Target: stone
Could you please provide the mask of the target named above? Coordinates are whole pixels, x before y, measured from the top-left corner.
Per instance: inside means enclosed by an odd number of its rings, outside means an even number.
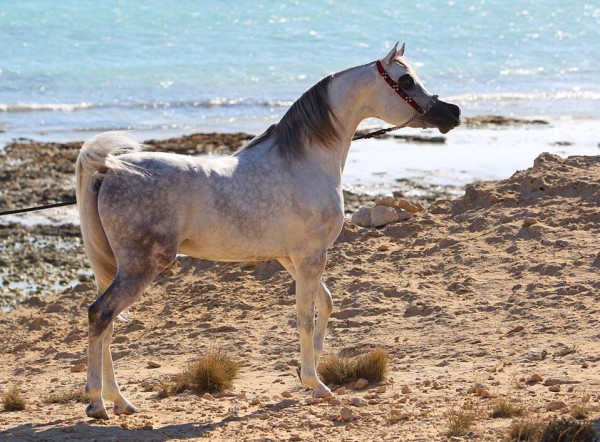
[[[334,391],[336,392],[335,393],[340,395],[344,395],[347,394],[347,389],[344,387],[340,387]]]
[[[507,332],[508,335],[520,332],[524,330],[524,327],[519,325],[519,326],[514,327],[514,328]]]
[[[282,397],[287,398],[291,398],[292,396],[292,394],[288,391],[283,391],[281,394]]]
[[[236,398],[239,400],[248,400],[248,397],[246,393],[244,392],[243,392],[239,394]]]
[[[417,213],[422,210],[417,206],[418,205],[413,204],[402,198],[398,200],[396,204],[396,208],[401,209],[408,212],[412,214]]]
[[[161,366],[161,364],[155,361],[151,360],[150,359],[147,363],[147,367],[153,369],[162,367]]]
[[[351,217],[351,222],[357,226],[366,227],[371,227],[372,209],[371,207],[363,206],[355,213]]]
[[[539,374],[535,373],[526,379],[526,382],[529,383],[535,383],[542,382],[543,380],[543,379]]]
[[[405,210],[399,210],[396,212],[398,216],[398,221],[406,221],[411,219],[412,217],[413,219],[413,215],[412,213]]]
[[[375,227],[380,227],[390,223],[395,222],[399,220],[399,216],[397,212],[394,208],[386,206],[379,205],[374,207],[371,212],[371,225]]]
[[[386,385],[381,385],[376,390],[375,389],[376,393],[382,394],[385,393],[387,389]]]
[[[85,363],[81,363],[79,364],[73,365],[70,369],[70,371],[74,373],[78,373],[86,371],[86,365]]]
[[[564,377],[560,377],[562,378],[549,378],[544,381],[544,386],[548,386],[564,384],[575,384],[580,382]]]
[[[367,387],[369,383],[366,379],[362,379],[362,378],[356,381],[354,385],[354,389],[361,390]]]
[[[260,405],[261,403],[261,402],[260,398],[256,397],[252,399],[250,403],[252,405]]]
[[[523,219],[523,225],[524,227],[528,227],[538,223],[540,221],[536,218],[530,217]]]
[[[351,400],[351,405],[357,407],[363,407],[367,406],[367,402],[362,399],[358,397],[353,397]]]
[[[386,196],[388,197],[380,198],[375,200],[375,206],[381,205],[394,208],[397,204],[395,198],[391,196]]]
[[[560,385],[556,384],[558,385],[553,385],[548,388],[549,391],[554,392],[559,392],[561,389]]]
[[[378,247],[378,251],[384,252],[389,251],[389,246],[385,244],[383,244]]]
[[[469,394],[473,394],[473,393],[482,398],[490,398],[493,396],[492,395],[489,391],[484,385],[477,383],[475,385],[470,388],[469,388],[468,392]]]
[[[410,394],[411,392],[411,390],[409,386],[408,385],[404,385],[401,389],[401,393],[404,394]]]
[[[202,397],[202,399],[210,401],[215,401],[215,397],[211,394],[207,392]]]
[[[556,411],[564,408],[567,406],[565,402],[558,400],[553,400],[546,405],[546,410],[549,411]]]
[[[353,413],[351,409],[347,407],[343,407],[341,411],[340,412],[339,421],[344,422],[349,422],[353,420],[354,418]]]

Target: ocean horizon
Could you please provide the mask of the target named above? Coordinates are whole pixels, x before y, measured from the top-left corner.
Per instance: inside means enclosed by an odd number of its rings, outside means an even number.
[[[278,119],[301,93],[327,74],[381,58],[397,40],[407,42],[407,53],[429,90],[460,105],[464,115],[498,114],[509,117],[569,117],[591,119],[600,118],[600,25],[600,7],[573,1],[423,1],[405,8],[388,1],[349,3],[330,1],[236,3],[227,1],[207,4],[184,0],[175,4],[153,1],[143,3],[113,0],[86,4],[72,0],[57,3],[44,0],[26,0],[0,5],[0,123],[2,140],[29,137],[64,140],[90,137],[92,133],[117,129],[164,135],[211,131],[259,133]]]

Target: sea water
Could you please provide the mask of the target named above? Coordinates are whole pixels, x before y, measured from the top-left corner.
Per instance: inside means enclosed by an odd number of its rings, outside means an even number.
[[[0,129],[3,141],[17,137],[64,140],[88,138],[93,133],[110,129],[132,129],[141,133],[171,135],[200,131],[246,131],[257,134],[280,118],[290,104],[306,89],[327,74],[383,57],[396,41],[407,42],[407,53],[429,90],[460,105],[465,115],[496,114],[507,116],[568,116],[593,119],[600,117],[600,6],[597,2],[564,0],[392,1],[248,1],[70,0],[1,0],[0,5]]]

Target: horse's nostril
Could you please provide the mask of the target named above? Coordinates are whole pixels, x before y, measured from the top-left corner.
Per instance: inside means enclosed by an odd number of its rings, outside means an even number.
[[[450,110],[453,117],[454,117],[457,119],[459,119],[461,114],[460,108],[457,106],[452,104],[451,106],[451,110]]]

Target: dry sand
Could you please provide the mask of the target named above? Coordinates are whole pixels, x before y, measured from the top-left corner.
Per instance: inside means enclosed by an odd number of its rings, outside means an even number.
[[[0,440],[186,440],[203,437],[218,440],[447,440],[447,416],[451,409],[467,409],[477,417],[467,439],[502,440],[512,419],[490,419],[489,410],[498,398],[506,398],[525,407],[528,420],[548,420],[587,400],[594,425],[600,417],[599,329],[600,249],[600,157],[573,157],[565,159],[545,154],[539,157],[532,168],[503,181],[469,186],[464,196],[455,202],[438,202],[418,217],[381,228],[362,228],[348,224],[330,253],[324,279],[334,295],[335,309],[327,331],[326,353],[359,354],[379,346],[391,353],[391,373],[384,389],[377,385],[336,395],[333,401],[313,403],[295,375],[299,354],[292,279],[273,262],[250,265],[209,263],[184,257],[160,276],[131,312],[132,322],[117,324],[113,346],[117,376],[126,395],[140,408],[137,414],[99,423],[85,417],[83,403],[45,405],[44,396],[83,387],[86,344],[86,309],[95,297],[91,283],[82,284],[59,295],[32,298],[0,318],[0,392],[17,385],[30,405],[26,411],[0,413]],[[232,391],[212,401],[186,393],[160,401],[150,389],[161,378],[180,371],[186,363],[211,348],[221,347],[244,364]],[[352,421],[342,423],[338,418],[343,407],[351,409]],[[562,401],[565,406],[557,411],[546,411],[551,401]],[[559,385],[557,393],[543,383],[554,378]],[[544,381],[527,384],[526,380],[535,373]],[[160,368],[148,368],[149,360],[160,364]],[[483,384],[475,393],[470,392],[476,383]]]

